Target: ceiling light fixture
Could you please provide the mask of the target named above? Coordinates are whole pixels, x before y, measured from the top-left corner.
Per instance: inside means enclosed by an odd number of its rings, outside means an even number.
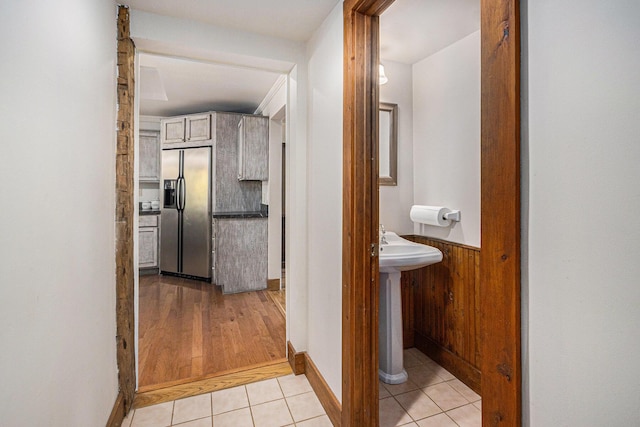
[[[379,84],[382,85],[386,84],[388,82],[388,78],[385,74],[385,72],[384,66],[381,62],[379,65]]]

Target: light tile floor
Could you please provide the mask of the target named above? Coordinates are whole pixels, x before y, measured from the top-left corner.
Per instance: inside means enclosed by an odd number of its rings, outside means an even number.
[[[431,359],[415,348],[404,351],[404,366],[409,376],[409,380],[403,384],[390,385],[379,382],[380,412],[380,427],[394,427],[398,426],[419,427],[481,427],[481,397],[454,376]]]
[[[288,375],[278,378],[155,405],[131,411],[123,422],[122,427],[165,427],[170,426],[193,427],[273,427],[289,426],[304,427],[332,427],[331,423],[305,376]],[[379,384],[380,404],[380,427],[410,426],[427,427],[481,427],[481,401],[479,396],[442,367],[416,349],[405,350],[404,361],[410,379],[406,383],[398,385]]]

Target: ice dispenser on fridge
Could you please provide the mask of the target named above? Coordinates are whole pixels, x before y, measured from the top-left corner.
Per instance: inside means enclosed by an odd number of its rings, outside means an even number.
[[[176,208],[176,186],[177,180],[169,179],[171,180],[164,180],[164,196],[163,201],[164,199],[163,208]]]

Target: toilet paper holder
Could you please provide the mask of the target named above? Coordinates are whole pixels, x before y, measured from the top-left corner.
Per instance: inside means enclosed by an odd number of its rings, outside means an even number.
[[[459,222],[461,221],[461,212],[458,210],[452,210],[452,211],[444,213],[443,215],[443,219],[448,220]]]

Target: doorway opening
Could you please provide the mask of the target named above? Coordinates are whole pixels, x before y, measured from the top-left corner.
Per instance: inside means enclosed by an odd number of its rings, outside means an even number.
[[[520,125],[519,77],[520,65],[519,3],[514,0],[483,1],[480,5],[481,27],[481,216],[482,250],[479,263],[479,298],[481,355],[482,422],[484,426],[495,425],[515,426],[521,424],[520,281]],[[345,31],[344,36],[344,154],[343,268],[343,379],[342,426],[377,426],[379,421],[379,404],[376,384],[378,375],[378,260],[374,250],[379,239],[378,224],[378,117],[379,17],[394,0],[345,1],[344,12]]]
[[[480,401],[479,299],[477,282],[480,244],[480,0],[462,0],[454,2],[395,2],[380,15],[380,61],[387,77],[379,86],[380,111],[379,153],[380,159],[379,216],[382,227],[381,249],[384,250],[390,232],[440,251],[443,260],[426,267],[403,271],[400,282],[387,287],[386,275],[380,279],[387,292],[381,294],[381,306],[386,308],[385,299],[396,295],[400,298],[405,365],[394,364],[388,334],[381,352],[383,370],[382,392],[394,376],[399,381],[408,376],[407,384],[416,384],[424,393],[415,394],[413,403],[431,400],[442,405],[445,419],[459,417],[460,412],[480,423]],[[409,214],[414,205],[440,205],[463,212],[462,221],[437,225],[414,222]],[[455,411],[441,399],[444,393],[456,404]],[[382,324],[390,313],[382,311]],[[395,351],[401,355],[399,345]]]
[[[145,273],[136,281],[137,311],[136,324],[137,338],[138,388],[137,405],[145,405],[172,398],[167,393],[167,387],[182,390],[186,387],[208,381],[207,387],[217,387],[214,381],[247,383],[247,378],[262,379],[287,372],[286,351],[286,318],[283,304],[279,305],[269,293],[268,285],[271,274],[266,265],[276,265],[275,280],[280,281],[281,262],[279,245],[271,249],[271,241],[279,243],[281,239],[279,227],[267,226],[269,205],[276,204],[276,225],[280,223],[279,211],[282,179],[269,169],[271,181],[278,181],[272,197],[267,181],[250,180],[245,182],[238,181],[236,172],[223,172],[224,167],[235,168],[238,164],[237,156],[238,124],[244,116],[271,115],[267,105],[262,105],[274,89],[287,90],[281,83],[287,79],[279,72],[219,64],[138,52],[140,77],[137,89],[140,93],[136,129],[142,134],[151,130],[160,131],[165,119],[177,117],[188,121],[194,117],[207,116],[211,125],[211,135],[194,145],[211,147],[212,191],[208,221],[217,214],[237,213],[238,221],[252,215],[248,220],[264,223],[264,239],[260,240],[265,267],[264,287],[224,293],[213,270],[210,282],[159,273],[160,265],[146,265]],[[154,212],[146,212],[143,203],[158,201],[163,207],[162,172],[163,141],[159,140],[151,156],[140,147],[139,168],[146,168],[156,160],[159,166],[155,179],[136,180],[136,192],[142,219],[152,216]],[[212,234],[212,269],[219,273],[223,257],[215,257],[214,252],[221,239]],[[140,252],[146,248],[141,239],[137,247]],[[158,250],[162,254],[163,248],[156,245],[156,259]],[[276,157],[280,156],[280,149],[271,153]],[[216,203],[224,197],[228,204]],[[279,136],[275,143],[279,147],[282,141]],[[283,116],[286,107],[278,106]],[[243,88],[235,95],[233,88]],[[162,389],[164,396],[153,392]],[[243,231],[245,223],[236,225]],[[281,132],[282,126],[278,123],[277,132]],[[156,233],[162,235],[160,224]],[[237,190],[233,195],[229,186]],[[280,166],[274,172],[280,175]],[[237,377],[240,372],[247,374]]]

